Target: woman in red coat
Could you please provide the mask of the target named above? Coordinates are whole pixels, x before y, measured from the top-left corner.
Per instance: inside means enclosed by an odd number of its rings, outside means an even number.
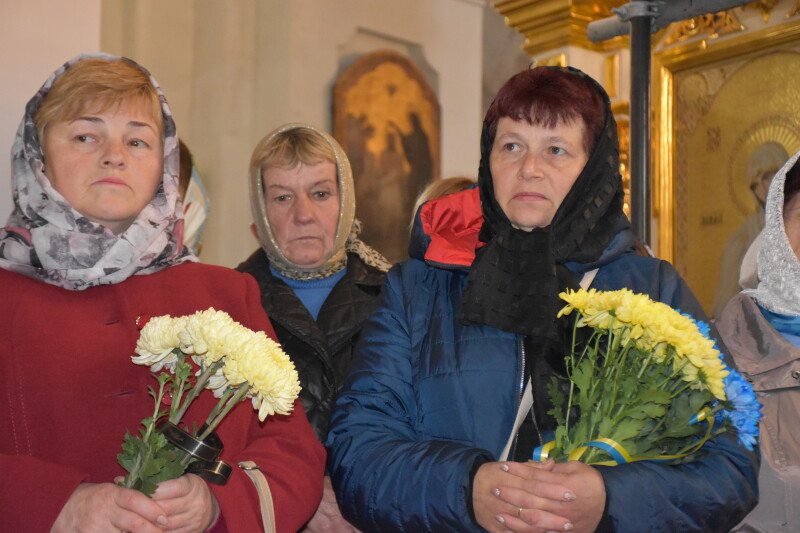
[[[192,473],[161,483],[152,498],[113,483],[125,471],[116,462],[125,431],[137,432],[142,419],[154,409],[147,387],[156,383],[149,369],[130,362],[141,325],[150,317],[167,314],[178,317],[214,306],[245,326],[275,336],[261,305],[258,288],[250,277],[225,268],[202,265],[182,243],[183,211],[178,193],[178,140],[170,111],[157,84],[143,68],[130,60],[108,56],[81,57],[61,66],[29,103],[12,150],[12,182],[15,208],[0,236],[0,291],[2,295],[0,396],[6,407],[0,416],[0,514],[8,531],[123,531],[149,533],[176,531],[252,532],[262,529],[258,498],[253,482],[236,466],[225,486],[210,485]],[[256,461],[270,483],[279,531],[296,531],[308,520],[320,502],[325,455],[298,403],[290,415],[275,415],[260,424],[250,402],[240,402],[216,430],[225,447],[220,459],[232,465],[244,460]],[[204,392],[184,419],[202,422],[216,400]]]

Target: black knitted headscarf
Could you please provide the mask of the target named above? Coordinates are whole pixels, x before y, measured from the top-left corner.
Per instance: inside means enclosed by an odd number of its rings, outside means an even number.
[[[590,263],[597,260],[627,220],[623,212],[623,188],[620,174],[617,130],[607,94],[599,84],[579,70],[568,67],[538,67],[512,77],[499,92],[492,106],[502,97],[505,88],[516,79],[516,86],[536,74],[578,76],[601,97],[592,99],[604,105],[605,119],[585,167],[558,208],[550,225],[529,232],[514,228],[495,198],[490,159],[498,117],[490,124],[491,106],[484,123],[481,141],[481,158],[478,183],[484,220],[479,239],[486,244],[478,250],[470,271],[458,318],[462,323],[487,325],[506,331],[525,335],[528,357],[538,354],[552,364],[561,366],[567,334],[565,321],[556,319],[557,312],[563,305],[557,294],[567,288],[578,288],[578,280],[564,265],[569,262]],[[533,105],[512,119],[538,124],[542,118],[527,115],[537,112],[536,92],[524,98]],[[558,120],[575,120],[575,115],[557,113]],[[549,72],[534,72],[540,69],[553,69]]]

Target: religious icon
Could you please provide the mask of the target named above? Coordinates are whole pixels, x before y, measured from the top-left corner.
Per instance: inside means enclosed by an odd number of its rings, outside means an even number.
[[[362,239],[394,262],[407,258],[408,235],[407,230],[412,208],[418,194],[439,175],[439,152],[440,110],[436,96],[418,67],[405,56],[389,51],[378,51],[360,58],[340,76],[334,87],[334,136],[344,148],[352,165],[356,194],[356,216],[363,224]]]

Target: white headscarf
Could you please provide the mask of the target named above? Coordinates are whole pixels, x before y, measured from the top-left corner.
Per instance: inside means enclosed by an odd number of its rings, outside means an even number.
[[[179,157],[177,133],[168,105],[157,83],[147,70],[129,59],[103,54],[77,56],[56,70],[28,103],[12,148],[12,188],[14,208],[4,228],[0,229],[0,267],[69,290],[83,290],[94,286],[121,282],[133,275],[151,274],[175,264],[198,259],[182,244],[183,226],[183,211],[178,188],[178,167]],[[51,185],[43,171],[44,161],[42,148],[33,116],[59,76],[77,62],[90,57],[128,61],[147,74],[161,101],[164,124],[164,161],[162,182],[153,198],[126,231],[116,236],[107,228],[89,220],[71,206]]]
[[[765,227],[762,233],[762,240],[757,259],[759,284],[755,289],[743,291],[752,296],[761,306],[774,313],[795,316],[800,316],[800,261],[792,248],[785,230],[783,215],[784,203],[784,192],[787,173],[793,167],[800,157],[800,151],[788,160],[772,180],[765,205]]]

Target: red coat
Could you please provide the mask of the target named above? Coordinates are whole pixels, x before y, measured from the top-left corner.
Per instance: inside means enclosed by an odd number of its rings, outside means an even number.
[[[148,368],[131,363],[139,331],[135,323],[138,316],[185,315],[211,307],[228,312],[237,321],[254,330],[262,330],[274,337],[273,329],[261,306],[259,290],[252,278],[228,269],[188,262],[150,275],[134,276],[121,283],[91,288],[84,291],[69,291],[0,269],[0,400],[3,405],[0,417],[0,518],[6,531],[49,531],[65,502],[80,482],[108,482],[125,473],[116,460],[125,431],[138,432],[142,418],[153,414],[153,401],[146,388],[157,385]],[[298,401],[291,416],[273,416],[260,423],[249,399],[236,406],[217,430],[225,446],[221,458],[235,468],[225,487],[211,486],[224,517],[214,531],[251,532],[262,530],[256,492],[253,484],[235,463],[251,459],[260,465],[269,482],[275,504],[278,531],[295,532],[311,517],[321,498],[325,453],[313,432]],[[183,420],[202,423],[216,400],[209,392],[204,392]]]

